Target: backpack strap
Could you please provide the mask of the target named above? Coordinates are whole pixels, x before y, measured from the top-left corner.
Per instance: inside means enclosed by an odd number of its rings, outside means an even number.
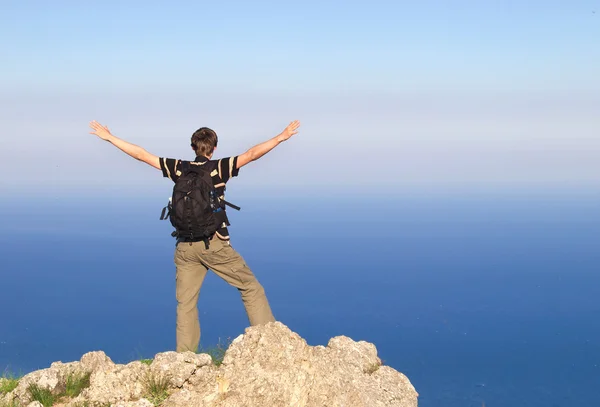
[[[230,207],[239,211],[241,209],[240,207],[229,202],[224,199],[220,199],[220,201],[224,203],[225,205],[230,206]]]
[[[189,172],[190,168],[190,163],[187,161],[182,161],[181,164],[182,171],[184,174],[188,172]]]
[[[169,200],[167,204],[162,210],[160,218],[160,220],[165,220],[169,218],[171,213],[172,207],[172,198],[169,198]]]
[[[160,220],[166,220],[170,215],[170,210],[167,205],[162,209],[161,213]]]
[[[172,204],[171,199],[170,199],[168,204],[162,209],[161,213],[160,220],[165,220],[169,218],[171,213],[172,208]],[[189,172],[190,168],[190,163],[186,161],[182,161],[181,164],[182,174]]]

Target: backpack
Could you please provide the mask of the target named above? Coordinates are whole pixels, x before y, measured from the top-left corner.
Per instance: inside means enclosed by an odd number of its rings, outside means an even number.
[[[192,165],[184,160],[181,165],[182,173],[175,183],[170,201],[162,211],[160,219],[165,221],[168,217],[175,230],[171,235],[177,238],[182,238],[186,241],[204,241],[208,248],[208,240],[224,223],[228,224],[225,212],[225,204],[239,211],[240,208],[218,197],[217,193],[210,175],[211,167],[207,165]]]

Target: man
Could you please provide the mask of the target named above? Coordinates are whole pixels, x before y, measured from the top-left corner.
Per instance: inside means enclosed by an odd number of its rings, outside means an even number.
[[[200,341],[200,326],[197,305],[200,289],[207,272],[210,269],[232,286],[239,290],[250,324],[257,325],[275,321],[268,301],[263,288],[240,254],[230,245],[226,216],[221,226],[208,240],[199,241],[178,239],[175,250],[177,314],[176,336],[177,352],[196,351]],[[212,158],[218,142],[216,132],[203,126],[191,136],[191,146],[197,156],[193,162],[155,156],[139,146],[127,142],[114,136],[107,127],[93,121],[89,125],[93,129],[91,133],[112,144],[130,156],[162,171],[163,176],[175,182],[182,174],[182,169],[193,165],[207,166],[216,192],[223,200],[225,185],[232,177],[237,177],[240,168],[260,158],[277,146],[297,133],[300,125],[299,121],[293,121],[278,135],[251,148],[241,155],[214,160]]]

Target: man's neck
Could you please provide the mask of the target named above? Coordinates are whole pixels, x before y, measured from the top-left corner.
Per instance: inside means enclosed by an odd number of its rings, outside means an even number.
[[[200,162],[208,161],[210,160],[212,156],[205,156],[199,155],[201,156],[196,156],[195,161]]]

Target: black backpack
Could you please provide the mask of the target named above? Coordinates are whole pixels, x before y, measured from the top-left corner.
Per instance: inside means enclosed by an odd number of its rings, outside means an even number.
[[[208,247],[208,240],[224,223],[229,224],[225,211],[225,204],[239,211],[240,208],[218,197],[210,173],[212,167],[206,164],[200,165],[193,165],[183,160],[181,168],[182,172],[174,185],[171,199],[167,206],[163,208],[160,219],[164,220],[169,218],[175,230],[171,235],[189,242],[198,241],[204,241]]]

